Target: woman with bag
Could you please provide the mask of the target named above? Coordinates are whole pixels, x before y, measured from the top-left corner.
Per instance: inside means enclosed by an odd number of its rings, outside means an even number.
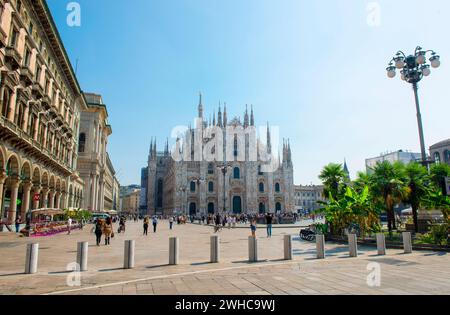
[[[103,231],[103,225],[101,220],[97,218],[96,223],[94,228],[94,232],[96,236],[96,242],[97,246],[100,246],[101,238]]]
[[[105,245],[110,245],[110,239],[113,232],[112,222],[110,217],[109,216],[106,220],[105,224],[103,226],[103,234],[105,234]]]

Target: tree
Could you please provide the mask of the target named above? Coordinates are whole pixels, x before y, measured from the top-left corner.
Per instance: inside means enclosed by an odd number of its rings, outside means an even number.
[[[445,196],[446,192],[445,177],[450,177],[450,166],[446,164],[435,164],[431,167],[430,172],[430,178],[432,183],[437,190],[441,190],[443,195]]]
[[[373,167],[373,173],[371,176],[371,189],[374,197],[380,198],[383,203],[388,219],[388,226],[389,232],[396,228],[396,223],[395,219],[394,206],[404,200],[408,192],[408,189],[406,185],[405,172],[403,163],[399,162],[391,163],[387,161],[379,162]]]
[[[340,186],[343,186],[346,175],[345,174],[342,164],[331,163],[324,167],[320,175],[319,174],[319,179],[323,182],[324,186],[324,195],[327,196],[331,195],[334,199],[337,199],[340,192]]]
[[[421,165],[415,162],[412,162],[405,166],[405,183],[408,188],[408,193],[404,201],[410,204],[412,208],[413,218],[416,234],[418,231],[418,210],[422,202],[429,192],[428,181],[428,176],[427,169]]]
[[[358,171],[356,180],[354,180],[353,185],[356,191],[361,192],[362,192],[364,188],[370,186],[371,178],[371,176],[366,172],[359,172]]]

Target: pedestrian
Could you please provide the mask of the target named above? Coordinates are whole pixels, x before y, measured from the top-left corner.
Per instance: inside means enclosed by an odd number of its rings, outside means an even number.
[[[221,219],[220,214],[217,214],[215,218],[215,232],[216,234],[219,230],[220,232],[221,224]]]
[[[155,234],[156,232],[158,222],[158,220],[156,216],[154,216],[153,219],[153,228]]]
[[[103,231],[103,225],[101,220],[99,219],[98,218],[95,225],[95,229],[96,241],[97,246],[100,246],[101,238]]]
[[[105,236],[105,245],[110,245],[110,239],[113,232],[113,230],[112,221],[110,217],[108,217],[103,225],[102,232]]]
[[[143,229],[144,229],[143,235],[148,235],[148,233],[149,219],[150,218],[146,217],[144,219]]]
[[[71,234],[72,220],[69,216],[67,223],[68,233],[68,235]]]
[[[17,217],[15,221],[15,225],[16,233],[19,233],[21,221],[21,217],[20,215],[18,216]]]
[[[252,219],[250,225],[252,236],[252,237],[256,237],[256,227],[257,229],[256,223],[256,219]]]
[[[174,219],[172,215],[169,219],[170,230],[174,229],[173,228],[173,225]]]
[[[231,229],[232,220],[231,216],[228,216],[227,219],[228,229]]]
[[[236,216],[233,216],[232,219],[232,225],[233,229],[236,228],[236,223],[237,219]]]
[[[265,220],[266,218],[267,232],[267,237],[270,238],[272,237],[272,226],[273,218],[272,214],[268,213],[267,212]]]

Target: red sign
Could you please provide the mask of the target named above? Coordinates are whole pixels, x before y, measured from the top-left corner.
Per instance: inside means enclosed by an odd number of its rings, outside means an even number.
[[[40,199],[40,194],[35,194],[33,198],[34,198],[34,201],[39,201]]]

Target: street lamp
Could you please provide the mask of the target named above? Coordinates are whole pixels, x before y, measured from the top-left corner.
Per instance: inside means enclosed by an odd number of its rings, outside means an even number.
[[[232,166],[228,163],[225,162],[221,165],[217,166],[218,169],[222,172],[223,176],[223,214],[227,213],[226,212],[226,188],[225,190],[226,182],[226,176],[228,172],[228,170],[232,168]]]
[[[400,70],[401,78],[405,82],[412,84],[414,92],[416,107],[421,150],[422,160],[423,165],[427,166],[427,158],[424,138],[422,121],[419,103],[418,90],[418,82],[420,82],[424,76],[428,77],[431,73],[430,65],[433,68],[438,68],[440,65],[440,56],[431,50],[423,50],[419,45],[413,55],[406,56],[402,51],[397,52],[390,62],[387,68],[387,76],[393,79],[396,75],[396,69]],[[431,53],[429,60],[430,64],[428,64],[426,57],[427,53]]]
[[[179,190],[182,194],[182,210],[185,216],[186,215],[187,217],[186,206],[185,194],[187,190],[187,187],[185,186],[181,186],[179,189]]]

